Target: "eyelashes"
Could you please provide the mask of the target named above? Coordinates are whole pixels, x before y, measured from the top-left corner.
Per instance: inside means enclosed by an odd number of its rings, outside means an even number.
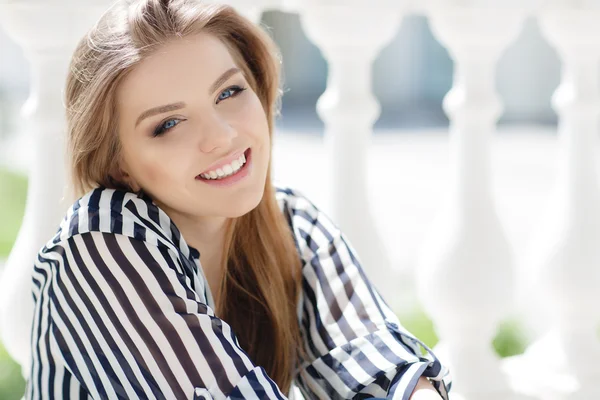
[[[163,134],[168,130],[173,128],[175,126],[180,122],[183,120],[181,119],[175,118],[171,118],[158,125],[155,129],[153,133],[154,138]],[[173,122],[178,121],[176,123],[172,124],[170,123]]]
[[[153,137],[161,136],[166,132],[171,129],[184,120],[180,118],[170,118],[165,120],[155,127],[153,133]],[[235,97],[240,94],[248,88],[235,85],[233,86],[229,87],[222,91],[217,99],[216,104],[217,104],[224,100]],[[222,95],[226,93],[231,93],[225,97]]]
[[[247,89],[244,87],[242,87],[235,85],[224,90],[219,96],[216,103],[218,104],[219,102],[228,98],[234,97]],[[233,94],[227,97],[223,98],[221,96],[222,94],[233,91]]]

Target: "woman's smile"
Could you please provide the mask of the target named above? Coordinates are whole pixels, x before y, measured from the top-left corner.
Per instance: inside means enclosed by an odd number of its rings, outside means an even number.
[[[236,155],[227,158],[234,160],[230,162],[221,162],[216,166],[196,176],[195,179],[214,186],[229,186],[242,180],[251,173],[252,160],[250,147],[237,158]]]

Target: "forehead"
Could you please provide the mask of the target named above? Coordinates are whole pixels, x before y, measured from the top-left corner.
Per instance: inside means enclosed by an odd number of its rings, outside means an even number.
[[[236,65],[234,60],[227,48],[218,38],[206,33],[201,33],[188,37],[174,39],[160,46],[150,55],[144,59],[130,71],[120,84],[117,90],[117,100],[121,105],[124,101],[130,106],[153,106],[157,98],[163,103],[171,100],[178,101],[183,99],[168,98],[171,94],[175,96],[184,96],[188,93],[206,91],[213,82],[226,70]]]

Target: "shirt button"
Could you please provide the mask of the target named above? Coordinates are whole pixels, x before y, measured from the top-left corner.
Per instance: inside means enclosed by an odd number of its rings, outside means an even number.
[[[201,388],[195,388],[194,395],[194,400],[211,400],[213,399],[207,389]]]

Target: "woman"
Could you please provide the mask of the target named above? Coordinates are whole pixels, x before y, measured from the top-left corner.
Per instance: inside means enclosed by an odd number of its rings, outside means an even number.
[[[118,1],[78,45],[73,57],[66,87],[66,97],[71,174],[79,198],[67,213],[55,237],[41,250],[35,263],[33,293],[36,304],[32,333],[32,365],[26,391],[26,398],[105,399],[283,399],[294,382],[307,399],[387,398],[447,399],[447,371],[429,350],[422,356],[419,342],[405,330],[369,282],[346,238],[324,214],[295,190],[273,187],[270,176],[271,138],[279,101],[279,62],[275,46],[267,34],[226,6],[206,5],[190,0]]]

